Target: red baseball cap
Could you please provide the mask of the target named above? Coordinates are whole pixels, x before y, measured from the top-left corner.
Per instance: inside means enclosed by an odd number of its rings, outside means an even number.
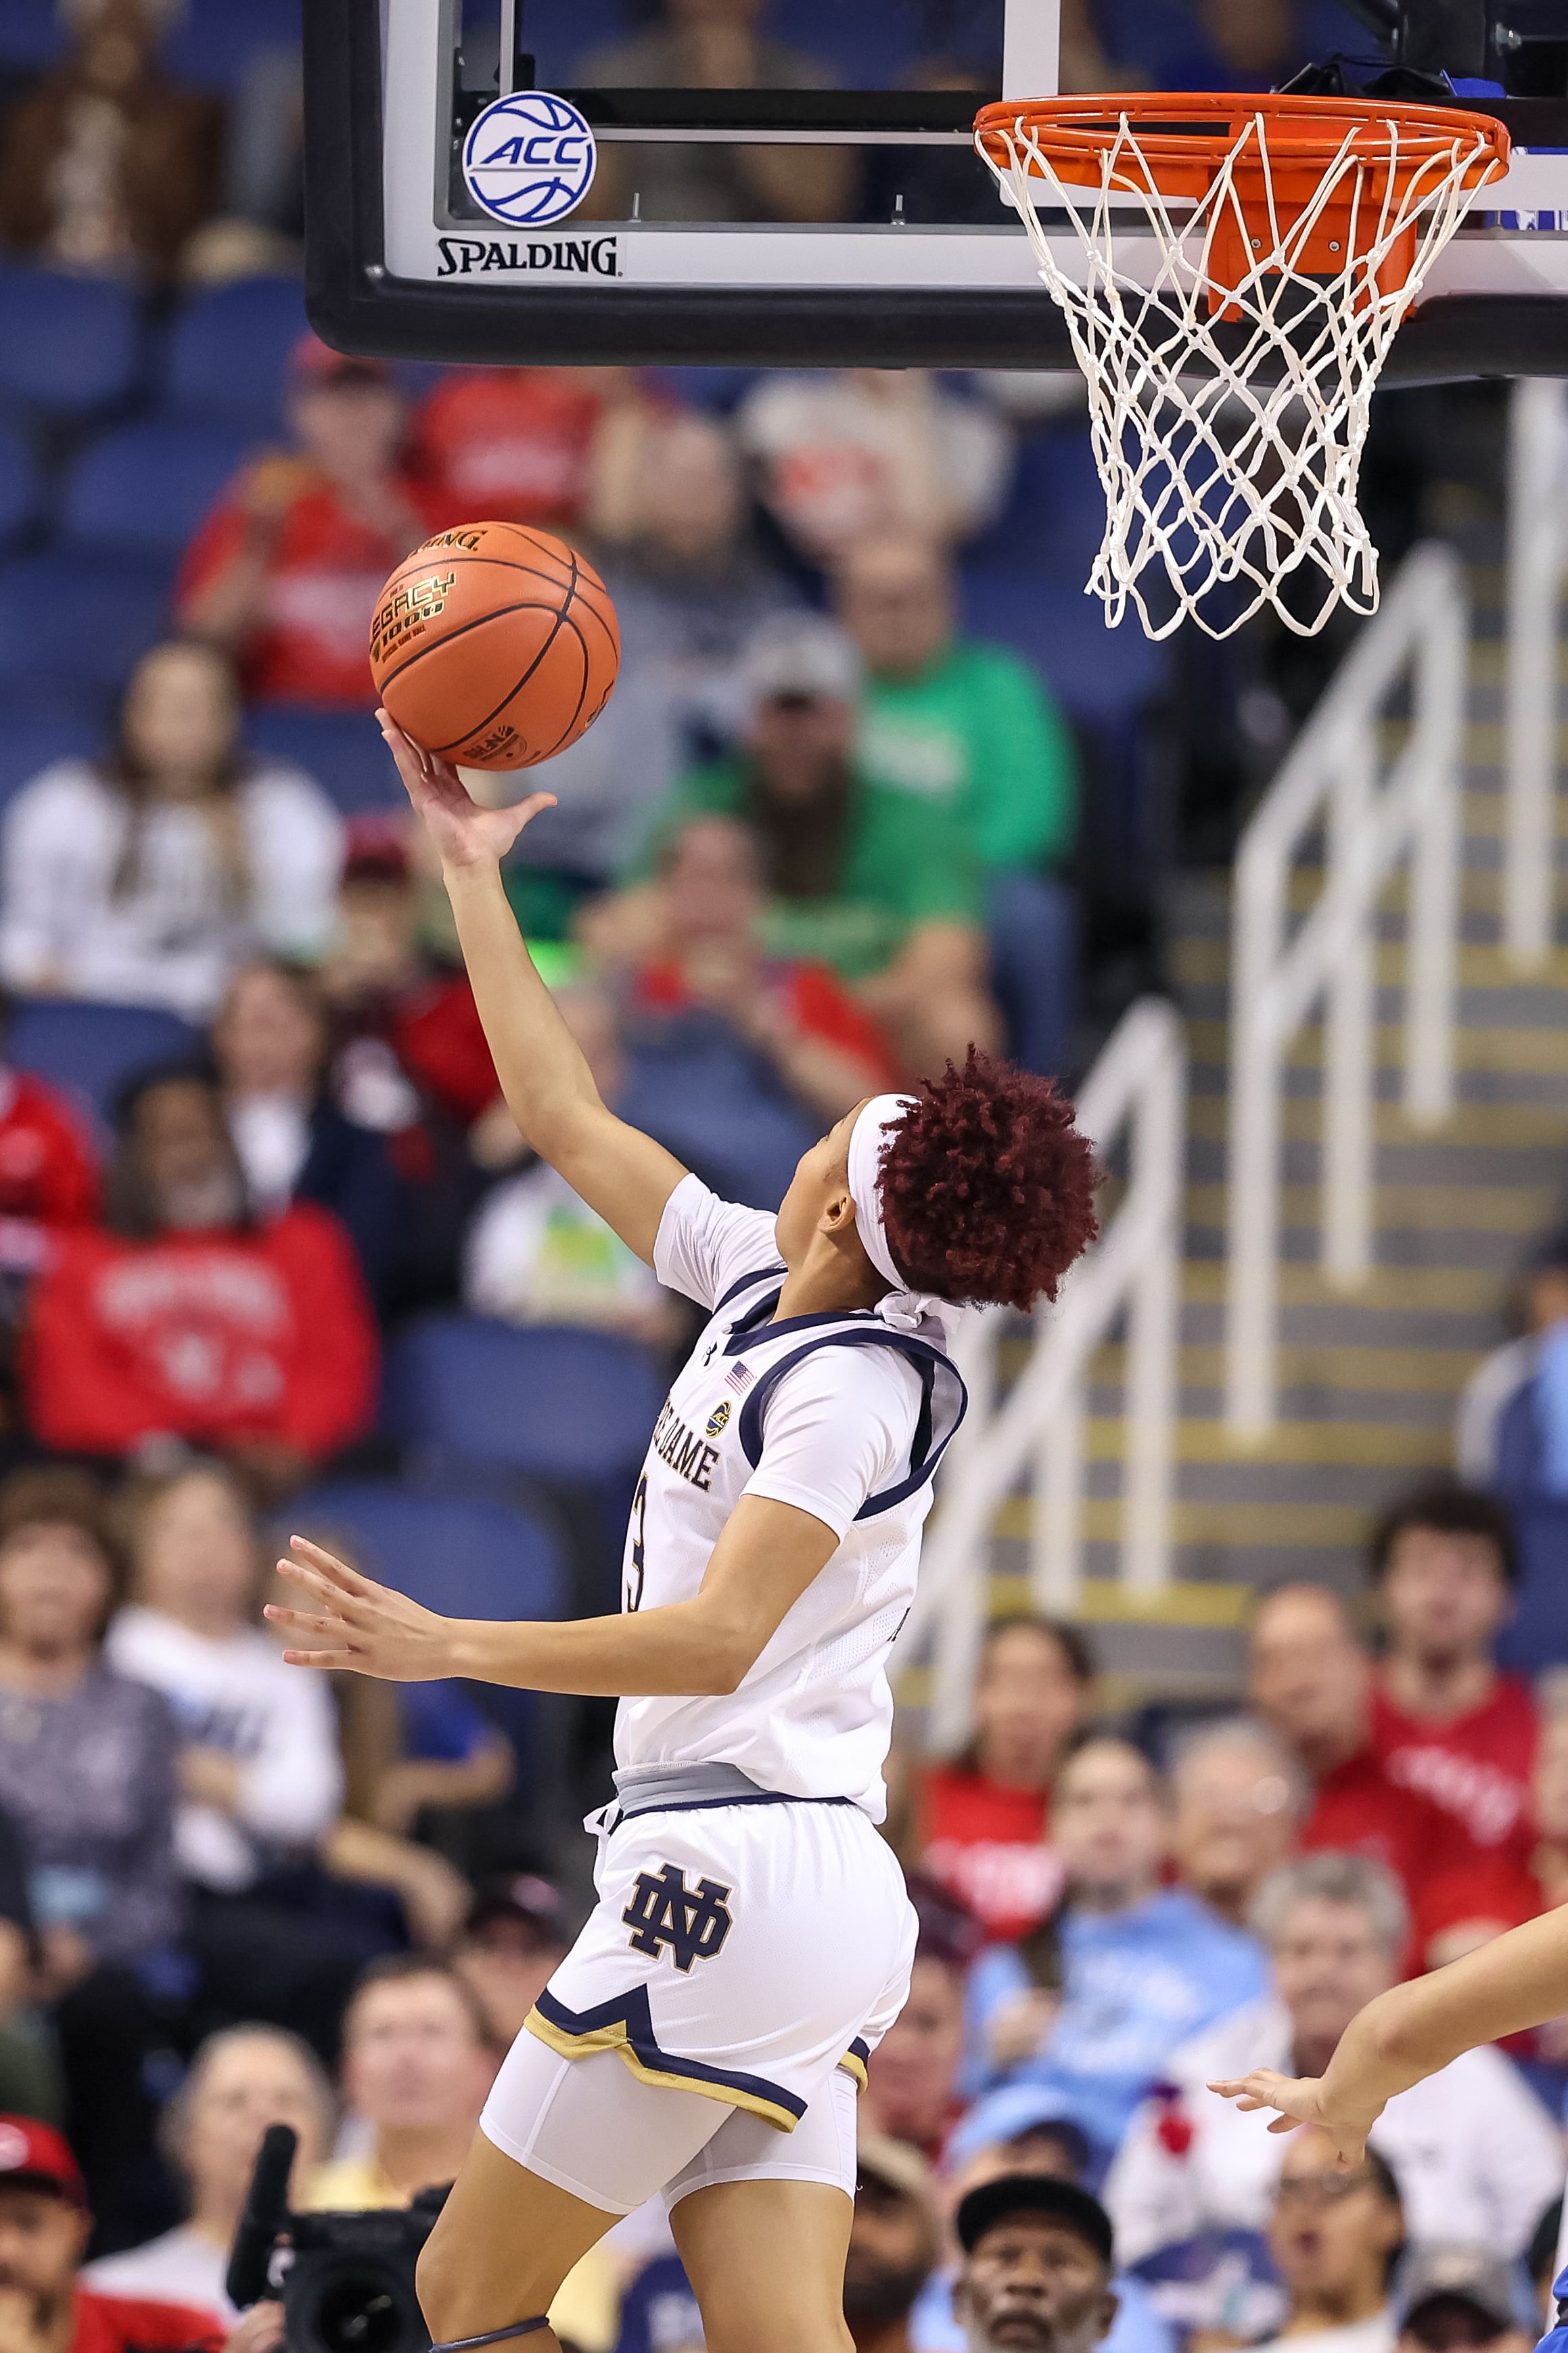
[[[9,2184],[50,2191],[85,2211],[88,2202],[86,2185],[76,2159],[64,2136],[47,2123],[16,2115],[0,2114],[0,2190]]]
[[[342,353],[331,348],[310,331],[295,343],[289,358],[289,375],[293,383],[315,385],[353,382],[392,385],[396,382],[390,364],[378,359]]]
[[[350,819],[346,831],[342,879],[344,882],[362,881],[407,882],[413,871],[405,824],[392,816],[364,811]]]

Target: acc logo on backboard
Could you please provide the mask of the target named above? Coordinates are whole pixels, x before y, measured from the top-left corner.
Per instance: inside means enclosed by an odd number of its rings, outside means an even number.
[[[487,106],[476,119],[465,142],[462,162],[465,183],[475,202],[492,218],[515,227],[537,226],[553,222],[573,212],[590,188],[596,170],[596,147],[590,125],[574,105],[552,93],[533,90],[506,95]]]

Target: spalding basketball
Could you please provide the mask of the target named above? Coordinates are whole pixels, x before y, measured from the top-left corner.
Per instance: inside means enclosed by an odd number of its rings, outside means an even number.
[[[424,749],[471,768],[510,771],[548,759],[578,739],[603,709],[615,685],[621,654],[614,604],[596,571],[567,545],[546,533],[504,522],[487,522],[442,532],[422,543],[395,570],[381,594],[370,638],[370,663],[381,702],[405,733]]]

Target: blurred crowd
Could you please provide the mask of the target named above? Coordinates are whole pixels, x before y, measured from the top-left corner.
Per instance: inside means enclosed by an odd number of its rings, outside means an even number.
[[[0,0],[0,2353],[221,2346],[243,2327],[223,2292],[226,2255],[265,2126],[297,2130],[296,2204],[399,2207],[456,2169],[493,2074],[587,1905],[582,1810],[603,1796],[607,1713],[449,1686],[380,1688],[286,1669],[260,1616],[280,1537],[300,1527],[447,1608],[498,1616],[609,1606],[631,1481],[689,1313],[525,1145],[501,1099],[439,883],[376,743],[364,644],[382,580],[426,534],[482,514],[542,526],[586,550],[616,597],[626,659],[605,716],[535,781],[560,796],[507,866],[508,894],[605,1098],[730,1198],[775,1204],[799,1153],[855,1102],[981,1041],[1069,1078],[1125,995],[1157,971],[1154,884],[1173,858],[1220,855],[1316,680],[1270,669],[1268,643],[1164,654],[1086,628],[1080,589],[1101,519],[1077,380],[820,372],[395,368],[329,352],[299,312],[299,69],[291,0]],[[1236,1714],[1109,1718],[1081,1629],[1016,1618],[986,1633],[963,1755],[894,1754],[888,1828],[922,1918],[910,2002],[870,2064],[845,2313],[859,2352],[1215,2353],[1304,2337],[1316,2353],[1524,2353],[1556,2242],[1568,2021],[1466,2059],[1393,2103],[1354,2175],[1309,2133],[1277,2140],[1204,2088],[1256,2064],[1315,2073],[1367,1997],[1568,1897],[1568,1696],[1498,1669],[1568,1659],[1568,1609],[1531,1568],[1568,1513],[1568,1245],[1554,1239],[1525,1271],[1520,1329],[1466,1396],[1456,1485],[1407,1497],[1373,1535],[1361,1601],[1296,1585],[1259,1602]],[[800,43],[752,0],[578,8],[574,32],[530,1],[542,78],[658,87],[984,87],[999,53],[999,9],[814,10]],[[1258,88],[1344,35],[1334,10],[1274,0],[1080,0],[1063,14],[1069,84]],[[640,147],[646,218],[886,218],[877,152]],[[630,2216],[568,2281],[556,2329],[575,2353],[700,2353],[696,2311],[661,2211]],[[1387,552],[1456,440],[1407,408],[1368,470]],[[907,216],[963,218],[977,191],[928,149]],[[594,202],[613,216],[628,193],[605,166]]]
[[[1168,1707],[1118,1720],[1101,1712],[1096,1660],[1081,1629],[1035,1617],[999,1620],[984,1635],[966,1747],[945,1759],[896,1746],[885,1832],[903,1863],[921,1924],[909,2003],[868,2063],[846,2318],[869,2353],[973,2353],[1109,2343],[1116,2353],[1226,2353],[1304,2337],[1308,2353],[1521,2353],[1537,2330],[1561,2225],[1568,2021],[1467,2055],[1388,2104],[1363,2167],[1346,2175],[1314,2133],[1278,2138],[1206,2088],[1257,2067],[1321,2073],[1353,2013],[1387,1985],[1452,1959],[1568,1897],[1568,1694],[1559,1672],[1531,1685],[1492,1663],[1518,1574],[1510,1519],[1491,1497],[1447,1482],[1406,1494],[1372,1531],[1360,1603],[1310,1584],[1279,1588],[1254,1609],[1246,1689],[1228,1715]],[[563,1952],[587,1899],[572,1874],[532,1868],[525,1819],[508,1812],[520,1754],[463,1687],[374,1687],[289,1669],[258,1615],[270,1559],[242,1475],[212,1456],[104,1483],[60,1461],[16,1470],[0,1489],[0,2281],[47,2295],[27,2263],[61,2263],[96,2331],[30,2343],[255,2348],[223,2291],[226,2256],[263,2130],[295,2128],[294,2204],[351,2211],[404,2205],[455,2171],[501,2056]],[[701,2353],[700,2325],[659,2203],[622,2221],[566,2282],[555,2327],[575,2353]],[[1064,2232],[1096,2255],[1076,2288],[1039,2240]],[[991,2295],[1028,2320],[988,2334]],[[61,2218],[54,2239],[25,2222],[39,2206]],[[1078,2335],[1055,2300],[1089,2297]]]

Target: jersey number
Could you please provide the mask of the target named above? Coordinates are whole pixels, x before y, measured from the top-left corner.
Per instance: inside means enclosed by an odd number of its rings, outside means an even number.
[[[630,1566],[626,1580],[625,1609],[633,1613],[640,1609],[645,1581],[646,1547],[646,1514],[647,1492],[647,1479],[646,1473],[639,1478],[634,1495],[631,1518]]]

